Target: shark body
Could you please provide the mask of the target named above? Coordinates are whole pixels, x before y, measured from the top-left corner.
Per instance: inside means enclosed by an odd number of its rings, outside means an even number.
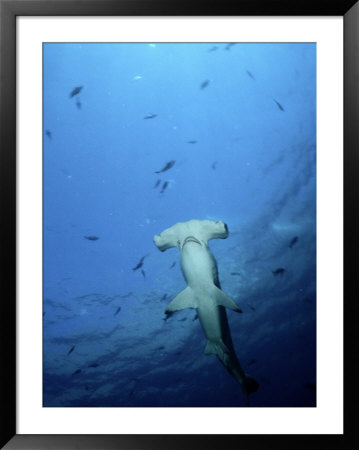
[[[181,255],[181,267],[187,286],[167,307],[165,313],[169,314],[187,308],[193,308],[197,310],[198,317],[207,340],[204,353],[216,355],[228,371],[241,385],[247,407],[249,405],[248,394],[257,390],[258,384],[254,379],[245,374],[240,365],[234,349],[225,308],[229,308],[236,312],[242,312],[235,302],[222,291],[219,283],[217,263],[208,246],[208,240],[216,238],[226,239],[228,235],[227,225],[223,222],[193,220],[186,222],[178,223],[154,237],[155,244],[161,252],[173,247],[178,247]]]

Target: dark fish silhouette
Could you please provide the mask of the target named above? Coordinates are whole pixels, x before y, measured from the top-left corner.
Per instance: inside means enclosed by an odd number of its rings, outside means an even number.
[[[173,167],[173,165],[174,165],[176,161],[174,160],[170,160],[172,161],[167,162],[165,166],[160,170],[158,171],[153,172],[155,173],[161,173],[166,171]]]
[[[246,70],[247,75],[254,80],[255,80],[255,78],[252,73],[248,70]]]
[[[255,308],[251,305],[248,303],[247,304],[251,310],[255,311]]]
[[[172,268],[176,265],[176,261],[175,261],[171,264],[170,269]]]
[[[82,105],[79,99],[77,97],[76,104],[77,108],[80,109],[81,109]]]
[[[74,350],[76,346],[74,344],[69,351],[68,350],[67,356],[71,354]]]
[[[206,88],[209,84],[210,81],[209,80],[205,80],[205,81],[201,83],[200,88],[202,90]]]
[[[70,98],[71,98],[80,93],[80,92],[83,88],[83,86],[80,86],[76,87],[72,90],[70,94]]]
[[[166,322],[174,313],[174,312],[165,311],[166,316],[162,319]]]
[[[97,236],[84,236],[84,238],[91,241],[95,241],[99,239],[99,237]]]
[[[141,269],[141,274],[142,274],[145,279],[146,277],[145,273],[143,269]]]
[[[89,363],[88,368],[95,368],[99,367],[99,364],[95,362],[90,364]]]
[[[271,272],[275,275],[282,275],[285,271],[285,269],[283,268],[278,268],[275,270]]]
[[[162,188],[160,192],[162,195],[168,186],[168,182],[166,180],[163,184]]]
[[[155,188],[157,188],[161,182],[161,181],[162,180],[158,179],[155,184],[154,187]]]
[[[255,359],[251,359],[248,364],[249,365],[251,365],[257,362],[256,361]]]
[[[114,314],[115,317],[121,310],[121,306],[119,306]]]
[[[230,50],[232,46],[233,46],[237,43],[228,43],[225,48],[225,50]]]
[[[82,372],[82,370],[80,369],[78,369],[72,373],[72,375],[76,375]]]
[[[158,116],[156,115],[158,114],[149,114],[145,116],[144,119],[152,119]]]
[[[240,276],[241,274],[238,272],[231,272],[230,275],[236,276]]]
[[[291,248],[297,243],[299,239],[298,236],[294,236],[296,237],[293,237],[288,246],[290,248]]]
[[[183,322],[187,320],[187,317],[185,317],[178,320],[179,321]]]
[[[191,140],[186,142],[189,144],[195,144],[198,142],[195,140]]]
[[[52,138],[52,134],[50,130],[46,129],[45,131],[45,135],[51,140]]]
[[[193,321],[198,320],[198,314],[196,313],[192,320]]]
[[[211,166],[212,169],[215,170],[216,170],[216,167],[218,163],[217,162],[213,162]]]
[[[160,300],[161,301],[165,301],[167,297],[167,293],[165,293]]]
[[[214,46],[212,47],[207,51],[212,52],[218,50],[218,46]]]
[[[143,263],[144,259],[149,255],[147,254],[141,258],[137,265],[133,268],[131,269],[134,271],[135,271],[142,267],[143,265]]]
[[[279,102],[274,99],[273,100],[277,105],[280,110],[284,112],[285,111],[283,107]]]

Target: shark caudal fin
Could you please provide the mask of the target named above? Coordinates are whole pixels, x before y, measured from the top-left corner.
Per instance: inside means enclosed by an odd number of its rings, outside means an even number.
[[[249,407],[250,405],[248,395],[252,393],[257,391],[259,384],[255,379],[247,375],[245,375],[245,380],[243,384],[242,385],[242,389],[245,400],[246,406]]]
[[[257,391],[259,387],[259,383],[252,377],[246,374],[245,377],[245,383],[244,383],[248,394],[253,393]]]

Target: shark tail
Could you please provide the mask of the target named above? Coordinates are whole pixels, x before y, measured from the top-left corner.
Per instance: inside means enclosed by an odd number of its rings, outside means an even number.
[[[252,393],[256,392],[259,387],[259,383],[252,377],[244,373],[238,362],[237,358],[230,352],[228,348],[222,340],[218,342],[214,342],[208,341],[204,353],[207,355],[211,354],[215,354],[220,360],[223,364],[227,370],[237,381],[241,385],[245,401],[246,406],[249,406],[249,402],[248,395]]]
[[[259,384],[255,379],[247,375],[246,374],[244,380],[241,381],[242,390],[245,400],[246,407],[250,406],[248,395],[258,390]]]

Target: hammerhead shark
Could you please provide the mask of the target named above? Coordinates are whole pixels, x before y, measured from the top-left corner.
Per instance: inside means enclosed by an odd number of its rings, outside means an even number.
[[[244,373],[237,358],[232,341],[225,307],[239,313],[242,312],[235,302],[222,291],[219,283],[217,263],[208,246],[208,240],[217,238],[224,239],[228,237],[228,227],[224,222],[208,220],[191,220],[187,222],[180,222],[165,230],[159,235],[154,236],[154,243],[161,252],[173,247],[178,247],[181,257],[181,266],[183,275],[187,284],[186,288],[181,292],[168,304],[165,313],[169,315],[177,311],[189,308],[195,309],[208,342],[203,353],[216,355],[231,375],[240,383],[245,399],[245,405],[249,406],[248,394],[255,392],[259,386],[256,380]]]

